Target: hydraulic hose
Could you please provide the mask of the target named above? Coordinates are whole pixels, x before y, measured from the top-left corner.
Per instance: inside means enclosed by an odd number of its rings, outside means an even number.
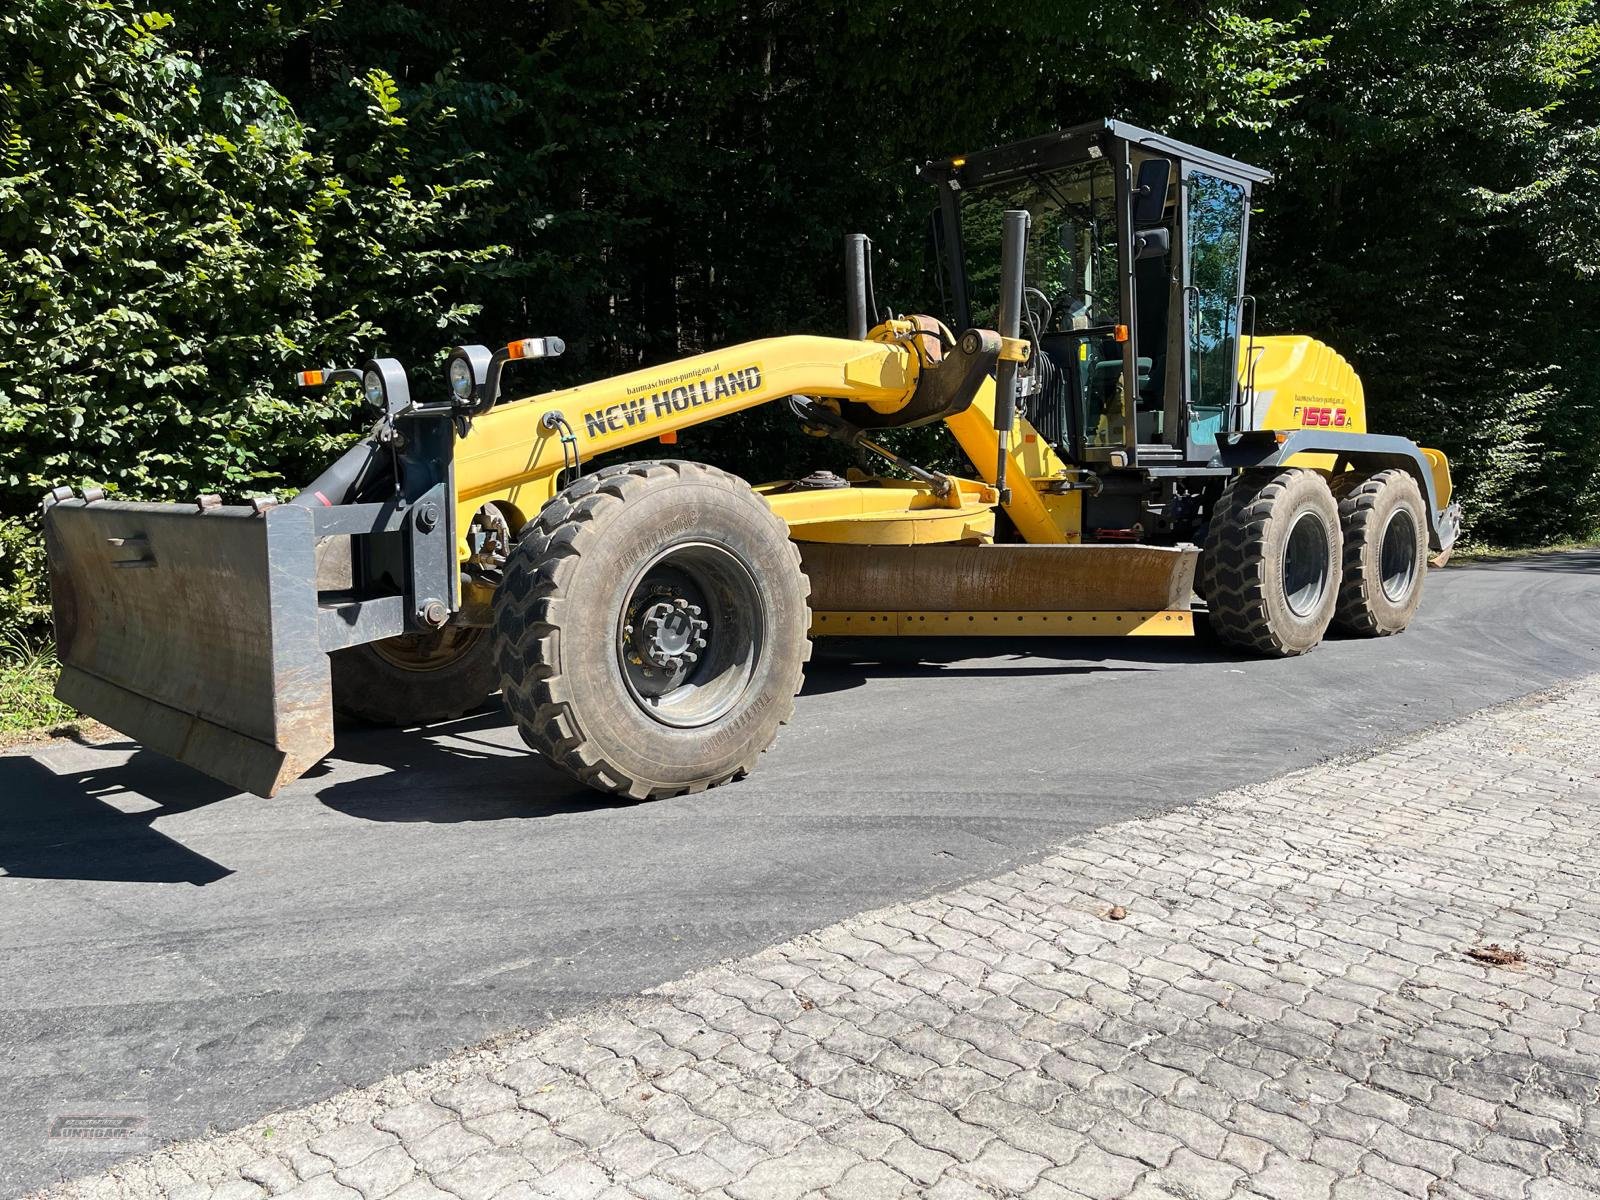
[[[306,507],[331,506],[350,502],[355,499],[358,485],[366,479],[374,463],[384,461],[380,456],[382,449],[374,436],[369,434],[354,445],[294,497],[291,502]]]

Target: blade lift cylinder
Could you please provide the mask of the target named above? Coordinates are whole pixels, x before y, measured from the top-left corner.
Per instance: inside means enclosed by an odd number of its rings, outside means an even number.
[[[1027,210],[1009,209],[1003,213],[1000,288],[997,325],[1001,337],[1013,342],[1020,337],[1027,247],[1031,215]],[[995,483],[1002,505],[1010,501],[1010,492],[1007,482],[1010,434],[1015,421],[1017,390],[1017,362],[1003,356],[996,366],[994,425],[997,432],[998,450]]]

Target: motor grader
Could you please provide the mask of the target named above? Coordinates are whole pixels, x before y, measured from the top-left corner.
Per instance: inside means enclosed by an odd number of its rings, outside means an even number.
[[[510,383],[565,347],[554,336],[454,349],[447,362],[449,395],[416,399],[397,361],[304,373],[308,386],[354,379],[382,413],[369,435],[288,502],[145,504],[56,489],[45,511],[63,702],[239,788],[270,796],[334,746],[334,714],[409,725],[459,717],[498,691],[526,742],[585,784],[638,798],[693,792],[744,776],[792,713],[812,637],[1192,635],[1197,590],[1216,636],[1261,655],[1297,655],[1315,647],[1331,623],[1368,637],[1400,632],[1416,611],[1429,558],[1449,553],[1457,526],[1446,459],[1401,437],[1368,434],[1360,381],[1343,357],[1308,336],[1255,336],[1255,301],[1243,289],[1251,196],[1265,171],[1120,122],[1101,121],[1000,148],[926,163],[947,312],[906,316],[879,312],[865,237],[845,240],[847,337],[782,335],[566,389],[512,399]],[[822,472],[755,486],[710,465],[661,457],[590,469],[590,460],[773,401],[787,404],[807,431],[839,439],[886,465],[880,474]],[[971,468],[953,474],[914,464],[881,440],[885,431],[939,422]]]

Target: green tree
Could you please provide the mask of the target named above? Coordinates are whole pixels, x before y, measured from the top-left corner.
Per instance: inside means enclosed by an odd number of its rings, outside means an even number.
[[[1449,453],[1474,535],[1512,543],[1587,534],[1600,525],[1596,475],[1600,412],[1595,403],[1600,324],[1596,276],[1600,258],[1592,215],[1600,199],[1596,7],[1579,0],[1384,0],[1336,0],[1315,10],[1328,38],[1325,68],[1307,79],[1301,96],[1272,130],[1278,181],[1265,192],[1257,290],[1264,294],[1263,321],[1320,334],[1351,357],[1362,374],[1375,429],[1404,433]]]

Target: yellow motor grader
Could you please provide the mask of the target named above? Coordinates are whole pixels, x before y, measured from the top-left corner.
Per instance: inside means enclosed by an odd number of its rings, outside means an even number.
[[[1119,122],[1103,121],[979,153],[927,163],[949,312],[905,317],[878,312],[864,236],[846,239],[847,337],[786,336],[745,343],[565,390],[509,399],[510,374],[565,349],[555,336],[451,351],[447,397],[415,399],[397,361],[304,373],[305,385],[355,380],[382,413],[370,434],[289,502],[142,504],[57,488],[45,512],[63,700],[154,748],[247,791],[270,796],[333,748],[335,714],[410,725],[458,717],[499,691],[526,742],[587,785],[639,798],[695,791],[744,776],[792,712],[812,636],[1191,635],[1196,590],[1219,637],[1267,656],[1310,651],[1332,622],[1363,636],[1398,633],[1416,611],[1429,558],[1450,552],[1457,521],[1446,459],[1403,438],[1368,434],[1360,380],[1342,357],[1308,336],[1257,337],[1244,273],[1254,167]],[[757,487],[710,465],[662,457],[589,470],[591,459],[772,401],[786,403],[803,426],[884,461],[892,475],[815,473]],[[972,469],[959,475],[920,467],[881,442],[883,431],[942,422]]]

